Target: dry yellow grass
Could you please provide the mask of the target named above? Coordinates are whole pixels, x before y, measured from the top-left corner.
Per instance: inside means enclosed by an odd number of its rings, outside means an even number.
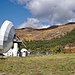
[[[61,26],[57,28],[48,30],[41,30],[39,31],[34,29],[28,28],[30,29],[21,29],[23,30],[19,29],[21,30],[16,30],[16,35],[20,37],[20,39],[33,40],[45,40],[43,39],[48,40],[49,40],[55,37],[60,37],[62,34],[63,36],[67,34],[67,32],[68,32],[72,31],[75,27],[75,24],[71,24],[73,25],[68,25],[64,26],[66,25],[62,26]]]
[[[75,54],[57,54],[55,55],[42,56],[36,57],[30,57],[22,58],[18,57],[20,58],[16,57],[11,57],[4,59],[0,58],[0,74],[5,73],[2,75],[11,75],[9,74],[14,75],[37,75],[35,74],[39,73],[43,75],[75,75]]]

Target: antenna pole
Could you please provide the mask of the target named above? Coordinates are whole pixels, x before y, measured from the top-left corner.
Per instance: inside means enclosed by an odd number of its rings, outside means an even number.
[[[24,44],[22,40],[23,47],[24,46],[26,48],[25,44]],[[16,37],[20,40],[20,39],[17,35]]]

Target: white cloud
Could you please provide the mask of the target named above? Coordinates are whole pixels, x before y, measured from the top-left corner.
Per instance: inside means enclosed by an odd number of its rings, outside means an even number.
[[[11,1],[15,1],[19,4],[24,4],[23,7],[24,5],[25,9],[27,9],[37,18],[43,21],[47,22],[51,24],[55,23],[56,24],[63,24],[69,22],[70,20],[74,20],[75,22],[75,0],[13,0]]]
[[[75,18],[75,12],[72,11],[75,10],[75,0],[34,0],[30,1],[29,3],[26,3],[28,4],[24,7],[30,10],[33,15],[36,15],[34,16],[44,21],[46,21],[52,24],[55,23],[63,23],[61,24],[68,22],[68,20],[73,19],[71,18]]]
[[[27,22],[25,22],[18,27],[19,28],[31,27],[37,29],[46,28],[50,26],[48,25],[42,25],[40,22],[40,20],[33,18],[29,18],[28,17]]]
[[[25,4],[29,1],[31,0],[9,0],[12,2],[16,2],[18,4]]]
[[[68,20],[68,22],[75,22],[75,18]]]

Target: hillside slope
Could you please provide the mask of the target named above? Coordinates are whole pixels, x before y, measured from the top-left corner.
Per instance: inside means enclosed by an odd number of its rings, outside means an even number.
[[[75,27],[75,24],[71,24],[67,25],[59,26],[50,27],[46,29],[33,29],[28,27],[26,28],[20,29],[16,29],[16,34],[20,39],[33,40],[49,40],[53,38],[60,37],[62,35],[63,36],[67,34],[67,32],[71,32]]]
[[[66,51],[67,49],[71,50],[75,48],[75,29],[74,29],[70,32],[66,34],[68,35],[62,36],[60,37],[62,38],[54,38],[50,40],[38,40],[30,41],[24,40],[24,42],[26,46],[27,50],[31,50],[33,52],[37,53],[39,50],[41,53],[50,52],[57,52]],[[65,48],[66,46],[67,48],[68,49]]]

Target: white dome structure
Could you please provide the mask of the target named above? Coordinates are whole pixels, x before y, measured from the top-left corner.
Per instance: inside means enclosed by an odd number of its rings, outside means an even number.
[[[24,57],[28,56],[28,51],[27,50],[23,48],[22,50],[21,48],[21,56]]]
[[[12,46],[15,34],[15,29],[13,23],[7,20],[2,24],[2,26],[0,30],[0,53],[3,53],[8,51],[11,46]]]
[[[23,52],[28,51],[24,48],[20,50],[22,51],[20,52]]]
[[[18,45],[20,47],[21,44],[23,44],[25,48],[26,47],[23,42],[21,42],[23,41],[19,39],[15,34],[15,29],[13,23],[7,20],[2,24],[2,26],[0,30],[0,55],[5,56],[3,55],[7,56],[11,56],[16,57],[19,55],[18,52],[19,54],[18,49],[19,51]],[[28,56],[28,51],[26,49],[22,49],[20,53],[21,56],[24,57]],[[12,45],[13,44],[14,44],[14,48],[12,49],[10,49]]]

